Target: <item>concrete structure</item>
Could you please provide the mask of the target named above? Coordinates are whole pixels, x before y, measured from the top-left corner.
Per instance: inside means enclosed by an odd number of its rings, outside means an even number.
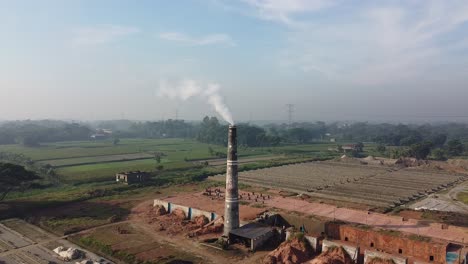
[[[323,240],[322,245],[322,252],[326,252],[328,248],[333,247],[342,247],[348,254],[355,263],[357,263],[359,255],[359,247],[355,247],[342,243],[334,241],[327,240]]]
[[[368,263],[370,261],[374,258],[385,259],[392,260],[393,263],[398,264],[407,264],[407,258],[402,257],[384,253],[382,252],[373,251],[369,250],[365,250],[364,255],[364,264]]]
[[[319,238],[317,237],[309,236],[305,235],[307,236],[304,236],[305,240],[308,242],[312,249],[313,249],[314,253],[318,253],[319,251],[319,247],[318,249],[319,243]]]
[[[237,137],[236,126],[230,124],[229,128],[228,141],[227,162],[226,179],[225,202],[224,227],[223,235],[229,238],[229,233],[233,230],[239,228],[239,211],[238,188],[238,173],[237,150]]]
[[[180,205],[168,202],[163,200],[155,199],[153,202],[153,206],[161,206],[165,208],[168,213],[172,213],[175,209],[179,209],[183,211],[188,219],[191,220],[196,217],[199,216],[203,215],[209,219],[209,221],[213,221],[214,220],[218,217],[216,213],[202,210],[195,208]]]
[[[274,228],[256,223],[249,223],[239,228],[232,230],[229,235],[229,240],[232,242],[242,242],[247,246],[253,251],[260,247],[274,235]]]
[[[360,149],[359,148],[357,144],[345,144],[347,145],[343,145],[342,148],[343,151],[346,152],[356,151]]]
[[[149,174],[146,172],[136,171],[132,171],[130,172],[125,172],[117,173],[116,176],[116,182],[120,182],[128,184],[143,182],[147,181],[149,178]]]

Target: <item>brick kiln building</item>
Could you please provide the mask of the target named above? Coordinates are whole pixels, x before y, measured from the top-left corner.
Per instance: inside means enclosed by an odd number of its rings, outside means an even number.
[[[410,234],[389,230],[376,230],[368,226],[334,222],[329,222],[325,224],[325,233],[328,239],[337,240],[351,246],[358,248],[361,253],[361,259],[365,256],[362,254],[366,251],[380,252],[402,257],[407,259],[405,263],[458,263],[458,260],[463,260],[466,249],[464,246],[446,241]]]

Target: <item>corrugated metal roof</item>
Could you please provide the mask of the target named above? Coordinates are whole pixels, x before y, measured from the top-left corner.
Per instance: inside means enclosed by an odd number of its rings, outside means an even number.
[[[254,239],[266,234],[272,231],[273,229],[272,227],[263,225],[256,223],[250,223],[232,231],[229,233],[240,237],[251,239]]]

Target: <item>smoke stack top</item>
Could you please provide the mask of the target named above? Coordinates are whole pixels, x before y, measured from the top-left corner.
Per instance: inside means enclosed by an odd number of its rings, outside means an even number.
[[[170,84],[165,80],[160,81],[159,89],[156,94],[161,97],[167,97],[171,99],[179,99],[184,101],[189,99],[193,97],[200,97],[213,107],[214,110],[227,122],[231,125],[234,125],[234,121],[232,115],[230,111],[219,92],[221,86],[217,83],[210,83],[203,85],[198,82],[194,80],[187,80],[181,81],[175,84]]]

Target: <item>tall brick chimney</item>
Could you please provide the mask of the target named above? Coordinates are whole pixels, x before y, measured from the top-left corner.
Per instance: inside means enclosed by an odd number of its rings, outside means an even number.
[[[225,202],[224,227],[224,236],[228,237],[230,232],[234,229],[239,228],[239,212],[238,189],[238,174],[237,151],[237,134],[235,125],[230,125],[229,128],[228,139],[227,162],[226,179]]]

